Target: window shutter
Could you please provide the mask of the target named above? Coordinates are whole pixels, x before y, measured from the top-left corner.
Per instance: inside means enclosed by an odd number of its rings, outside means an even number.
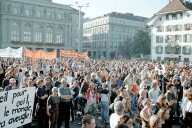
[[[183,47],[183,49],[182,53],[185,54],[185,49],[187,48]]]
[[[171,42],[176,42],[175,37],[175,35],[172,35],[171,38]]]
[[[158,38],[158,36],[156,36],[156,43],[159,43]]]
[[[162,47],[158,46],[158,53],[161,53],[161,48]]]
[[[192,35],[190,33],[190,42],[192,42]]]
[[[182,42],[182,37],[183,36],[179,35],[179,42]]]
[[[156,49],[156,53],[158,53],[158,50],[157,52],[158,48],[157,46]]]
[[[163,47],[161,45],[161,55],[163,52]]]

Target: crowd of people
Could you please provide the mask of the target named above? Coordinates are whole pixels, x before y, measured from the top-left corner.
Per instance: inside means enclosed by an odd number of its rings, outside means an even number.
[[[35,87],[36,91],[34,101],[33,116],[38,119],[38,128],[61,128],[64,119],[65,128],[69,128],[69,121],[75,121],[75,111],[79,109],[79,103],[82,108],[83,100],[85,103],[83,109],[79,110],[82,115],[82,128],[96,128],[96,123],[95,118],[99,118],[89,115],[90,111],[95,107],[101,106],[100,112],[103,123],[110,126],[110,128],[132,128],[135,124],[142,128],[163,128],[172,127],[176,122],[183,127],[192,127],[192,67],[189,63],[185,63],[181,66],[178,62],[171,62],[170,60],[165,62],[147,61],[135,60],[137,59],[127,60],[122,59],[120,60],[84,59],[68,58],[64,58],[53,60],[44,60],[40,59],[35,61],[35,62],[28,58],[17,59],[11,58],[1,58],[0,75],[0,91],[7,91],[20,88]],[[27,128],[31,127],[31,124],[27,124],[22,127]]]

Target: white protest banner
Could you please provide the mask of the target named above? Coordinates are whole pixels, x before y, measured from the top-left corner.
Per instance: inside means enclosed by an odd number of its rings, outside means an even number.
[[[0,57],[9,57],[9,54],[8,56],[9,52],[9,49],[7,48],[3,49],[0,49]]]
[[[28,87],[30,88],[25,88],[13,90],[2,92],[0,92],[0,108],[1,106],[0,113],[0,128],[14,128],[22,126],[31,122],[32,120],[33,107],[34,101],[35,91],[35,87]]]
[[[21,58],[22,56],[23,51],[23,47],[17,48],[19,49],[15,49],[8,47],[4,49],[0,49],[0,57],[10,57],[14,58],[12,57],[17,58]]]
[[[19,58],[23,57],[22,56],[23,51],[23,47],[19,47],[21,48],[15,49],[10,48],[10,57]]]

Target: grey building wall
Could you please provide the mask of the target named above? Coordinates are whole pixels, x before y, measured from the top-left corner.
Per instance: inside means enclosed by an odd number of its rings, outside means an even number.
[[[144,28],[145,26],[145,22],[148,18],[137,16],[132,15],[134,14],[124,13],[126,14],[113,12],[112,13],[106,14],[103,16],[98,17],[91,19],[89,19],[84,22],[83,33],[83,51],[88,51],[90,57],[97,58],[113,58],[118,52],[118,45],[122,42],[128,39],[133,39],[134,36],[137,31],[137,29]]]
[[[43,49],[47,51],[51,51],[60,49],[71,50],[77,50],[77,45],[76,40],[78,36],[77,30],[78,24],[77,19],[79,16],[79,11],[67,5],[63,5],[51,2],[53,0],[1,0],[0,3],[0,48],[4,48],[9,47],[17,48],[23,46],[34,50],[37,49]],[[83,17],[85,13],[81,13],[81,17]],[[83,31],[80,32],[83,33]]]

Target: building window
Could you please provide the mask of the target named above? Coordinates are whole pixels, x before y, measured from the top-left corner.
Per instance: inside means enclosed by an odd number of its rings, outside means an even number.
[[[41,24],[36,24],[36,28],[42,29],[43,28]]]
[[[37,17],[41,17],[41,11],[37,11]]]
[[[13,8],[13,14],[18,14],[18,8]]]
[[[166,15],[166,20],[169,20],[169,15]]]
[[[28,16],[30,15],[30,10],[28,9],[25,10],[25,15]]]
[[[42,36],[42,32],[36,32],[35,35],[35,42],[43,42]]]
[[[63,34],[58,34],[57,37],[57,43],[62,43],[63,41]]]
[[[52,18],[52,13],[50,12],[48,12],[48,17],[51,18]]]
[[[114,48],[117,48],[117,42],[114,42]]]
[[[58,29],[59,30],[63,30],[63,27],[59,26]]]
[[[163,43],[163,36],[156,36],[156,43]]]
[[[157,46],[156,49],[156,53],[158,54],[162,54],[163,52],[163,47],[161,46]]]
[[[53,30],[53,28],[50,24],[49,26],[47,26],[48,31],[49,30]]]
[[[182,49],[183,53],[184,54],[191,54],[191,47],[190,46],[187,46],[183,47],[183,51]]]
[[[113,48],[113,41],[111,41],[111,46],[109,47]]]
[[[180,35],[175,35],[175,42],[180,43],[178,42],[182,42],[182,36]]]
[[[27,22],[24,26],[24,27],[29,28],[31,28],[31,25],[28,23]]]
[[[175,25],[175,31],[181,31],[182,29],[182,25]]]
[[[177,19],[177,15],[176,14],[172,14],[172,20],[176,20]]]
[[[183,13],[180,13],[176,16],[178,16],[178,19],[183,19]]]
[[[19,41],[19,30],[11,30],[11,41]]]
[[[12,21],[11,26],[15,27],[19,27],[19,23],[17,22],[13,22]]]
[[[192,35],[188,34],[186,35],[184,35],[184,42],[191,42],[192,40]]]
[[[167,26],[167,32],[172,31],[172,26],[168,25],[170,26]]]
[[[157,28],[157,32],[163,32],[163,27],[159,26]]]
[[[62,19],[62,14],[58,14],[58,19]]]
[[[174,38],[170,35],[169,35],[167,36],[166,37],[165,43],[166,42],[167,43],[171,43],[173,39]]]
[[[191,30],[191,24],[185,24],[184,27],[185,25],[185,30]]]
[[[53,33],[46,33],[46,43],[52,43],[53,41]]]
[[[31,42],[31,31],[24,31],[24,40],[22,41],[27,42]]]
[[[165,54],[171,54],[172,47],[170,46],[166,46],[165,49]]]

